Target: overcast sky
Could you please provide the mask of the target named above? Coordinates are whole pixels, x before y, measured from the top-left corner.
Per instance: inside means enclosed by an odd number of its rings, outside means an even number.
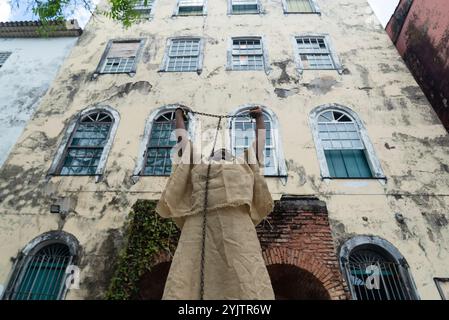
[[[28,0],[18,0],[23,4],[18,8],[14,6],[12,8],[9,4],[10,0],[0,0],[0,21],[10,21],[33,20],[37,19],[27,9]],[[379,19],[384,27],[385,27],[393,12],[396,7],[399,0],[368,0],[368,1]],[[82,27],[86,24],[89,18],[89,12],[83,8],[79,8],[72,12],[68,13],[68,18],[76,18]],[[97,2],[96,0],[93,1]]]

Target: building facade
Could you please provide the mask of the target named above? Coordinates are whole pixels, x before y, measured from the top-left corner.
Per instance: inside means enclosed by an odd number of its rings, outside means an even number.
[[[27,122],[38,106],[41,98],[46,92],[56,75],[59,68],[82,32],[75,20],[52,23],[46,35],[43,33],[41,23],[32,21],[0,22],[0,88],[0,143],[0,166],[3,164],[22,132]]]
[[[146,8],[146,19],[127,29],[100,16],[91,19],[26,128],[0,173],[0,277],[4,299],[30,299],[44,296],[56,299],[103,299],[114,273],[118,253],[124,244],[125,224],[132,207],[138,200],[158,200],[171,170],[169,151],[175,142],[170,137],[175,107],[184,105],[196,111],[218,114],[241,114],[254,105],[262,105],[268,130],[264,174],[276,206],[272,214],[256,227],[277,299],[442,299],[449,274],[446,267],[449,262],[449,233],[446,209],[449,202],[448,134],[365,0],[189,1],[156,1]],[[152,262],[151,270],[141,275],[144,283],[140,297],[160,297],[171,255],[162,251]],[[248,118],[229,118],[221,137],[233,152],[240,152],[251,141],[244,136],[253,126]],[[215,132],[216,119],[190,114],[187,120],[191,139],[196,140]],[[68,290],[64,287],[65,268],[71,264],[79,268],[79,287]],[[45,266],[55,263],[57,271],[44,273]]]
[[[447,17],[449,13],[449,2],[442,0],[430,1],[418,0],[401,0],[386,28],[387,32],[392,40],[428,99],[445,127],[449,131],[449,114],[447,110],[448,106],[449,92],[449,46],[448,42],[449,24]]]

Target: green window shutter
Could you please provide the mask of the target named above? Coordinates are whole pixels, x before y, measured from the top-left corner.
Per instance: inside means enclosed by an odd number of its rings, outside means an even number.
[[[366,158],[364,150],[352,150],[325,150],[325,155],[327,162],[330,176],[336,178],[371,178],[372,174]]]

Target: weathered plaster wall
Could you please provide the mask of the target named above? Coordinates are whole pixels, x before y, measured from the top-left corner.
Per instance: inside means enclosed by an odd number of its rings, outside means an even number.
[[[407,65],[420,85],[447,130],[449,130],[449,112],[447,112],[449,95],[449,19],[447,18],[449,14],[449,2],[444,0],[427,1],[423,0],[403,0],[386,29],[388,33],[395,43],[399,52],[404,59]],[[402,11],[409,14],[400,14]]]
[[[12,53],[0,70],[0,166],[4,163],[9,153],[20,136],[27,122],[36,109],[41,98],[45,93],[52,82],[56,74],[62,63],[75,43],[78,38],[0,38],[0,51],[8,51]]]
[[[168,178],[143,177],[133,186],[130,180],[136,161],[146,118],[153,110],[167,104],[182,103],[200,111],[227,113],[244,104],[257,103],[270,107],[279,119],[283,146],[288,168],[288,178],[285,186],[279,178],[267,178],[270,190],[276,200],[284,193],[316,196],[327,204],[332,231],[337,247],[352,235],[376,235],[393,243],[409,262],[420,296],[425,299],[440,299],[433,281],[434,276],[448,276],[446,267],[449,262],[449,236],[446,213],[449,202],[449,137],[388,37],[378,24],[366,0],[318,0],[323,15],[283,15],[281,0],[263,1],[265,15],[226,16],[227,0],[208,2],[208,15],[204,17],[171,17],[175,1],[158,1],[155,8],[154,19],[123,30],[120,26],[100,17],[90,21],[33,118],[29,123],[0,174],[0,283],[6,283],[12,264],[11,260],[35,236],[49,230],[63,230],[76,236],[82,247],[80,289],[68,292],[69,299],[100,298],[111,270],[115,252],[121,240],[121,229],[132,204],[139,198],[158,199]],[[357,113],[364,123],[387,179],[386,184],[376,180],[322,180],[309,122],[309,114],[316,106],[335,102],[347,106]],[[121,117],[102,182],[96,183],[94,177],[53,177],[47,181],[45,176],[61,140],[66,124],[81,110],[94,104],[106,104],[116,109]],[[335,71],[307,71],[300,77],[295,69],[292,42],[293,35],[306,32],[329,33],[344,68],[342,76]],[[167,38],[177,35],[203,36],[205,40],[203,73],[158,73]],[[137,38],[147,39],[134,78],[127,75],[101,75],[92,82],[91,77],[110,38]],[[267,76],[263,71],[225,72],[228,37],[243,35],[265,35],[271,71]],[[64,220],[49,212],[50,203],[63,197],[69,198],[69,214]],[[397,223],[395,213],[404,215],[404,223]],[[215,125],[209,119],[204,119],[205,125]]]

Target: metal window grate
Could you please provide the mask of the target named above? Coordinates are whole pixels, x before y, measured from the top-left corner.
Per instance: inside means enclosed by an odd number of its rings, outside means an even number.
[[[324,37],[301,37],[296,39],[298,51],[304,69],[335,69],[335,66],[331,56],[331,53],[325,40]]]
[[[174,39],[171,43],[168,54],[168,58],[167,71],[174,72],[196,71],[198,69],[200,48],[200,39]]]
[[[204,1],[202,0],[180,0],[179,3],[178,10],[178,14],[181,15],[199,15],[203,14],[204,5]]]
[[[11,54],[11,52],[0,52],[0,69],[9,57]]]
[[[235,14],[254,14],[259,13],[259,11],[258,0],[232,0],[232,13]]]
[[[287,12],[294,13],[311,13],[315,12],[314,7],[311,2],[311,0],[285,0],[286,2]]]
[[[144,162],[145,166],[143,171],[143,175],[170,175],[172,166],[171,157],[171,150],[176,143],[176,139],[172,132],[176,129],[175,113],[174,111],[170,111],[161,115],[153,121],[151,132],[147,148],[146,157]],[[187,121],[185,124],[187,129],[188,124]]]
[[[83,117],[78,124],[76,129],[72,135],[69,142],[60,173],[62,175],[92,175],[96,174],[96,170],[103,152],[104,147],[108,139],[111,126],[113,121],[111,116],[109,114],[101,112],[93,112]]]
[[[263,70],[264,66],[263,51],[262,45],[260,39],[233,39],[232,56],[232,70]]]
[[[10,296],[12,300],[56,300],[61,299],[64,288],[66,276],[65,272],[67,267],[71,262],[73,258],[71,255],[67,246],[63,244],[52,244],[44,247],[34,255],[26,256],[23,267],[17,274],[12,292],[6,292],[7,296]]]
[[[256,128],[254,119],[248,117],[242,117],[234,118],[232,125],[232,141],[234,154],[237,156],[241,156],[245,150],[251,146],[255,138],[255,128]],[[266,137],[264,155],[264,175],[277,175],[277,160],[274,139],[274,133],[272,127],[272,119],[264,112],[264,121],[266,129]],[[239,114],[248,113],[245,111]]]
[[[401,266],[397,263],[392,261],[385,256],[373,250],[367,249],[358,250],[350,255],[349,260],[344,266],[348,281],[354,298],[358,300],[414,300],[406,286],[406,282],[403,278],[401,271]]]

